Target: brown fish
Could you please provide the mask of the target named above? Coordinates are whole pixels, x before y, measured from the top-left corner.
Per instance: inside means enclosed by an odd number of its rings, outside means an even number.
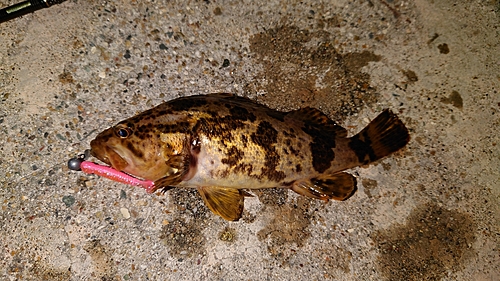
[[[228,94],[213,94],[184,97],[169,101],[121,122],[99,134],[91,143],[92,155],[116,169],[136,177],[155,182],[156,188],[188,187],[197,188],[207,206],[215,213],[227,220],[238,220],[243,210],[245,189],[255,189],[281,187],[290,189],[302,195],[327,201],[331,199],[345,200],[356,192],[356,179],[350,174],[341,171],[375,161],[404,147],[409,141],[408,129],[390,110],[385,110],[357,135],[348,138],[346,129],[338,125],[317,109],[309,107],[289,112],[280,112],[254,102],[249,99]]]

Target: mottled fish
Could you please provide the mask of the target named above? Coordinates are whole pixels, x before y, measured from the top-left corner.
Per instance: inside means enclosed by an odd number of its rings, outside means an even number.
[[[91,143],[92,155],[116,169],[136,177],[153,181],[156,189],[169,189],[173,187],[187,187],[196,188],[211,211],[227,220],[238,220],[241,216],[247,189],[276,188],[288,188],[302,195],[327,201],[331,199],[345,200],[356,192],[356,177],[341,171],[378,160],[404,147],[409,141],[408,130],[398,117],[389,110],[385,110],[359,133],[347,138],[347,131],[318,110],[310,107],[288,112],[280,112],[259,104],[249,99],[228,94],[212,94],[185,97],[169,101],[121,122],[99,134]]]

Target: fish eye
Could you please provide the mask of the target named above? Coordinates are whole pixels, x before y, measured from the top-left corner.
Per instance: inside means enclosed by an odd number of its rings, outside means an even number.
[[[131,129],[127,127],[118,127],[114,130],[116,135],[121,138],[128,138],[132,133]]]
[[[121,138],[125,138],[129,136],[129,132],[125,129],[119,129],[117,132],[117,133]]]

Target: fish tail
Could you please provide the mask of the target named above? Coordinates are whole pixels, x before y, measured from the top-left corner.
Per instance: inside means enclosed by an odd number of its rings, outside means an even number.
[[[354,152],[360,164],[367,164],[382,158],[402,148],[409,142],[410,138],[408,130],[401,120],[390,110],[386,109],[373,120],[359,133],[349,139],[349,146]]]
[[[348,139],[347,143],[351,151],[345,160],[343,169],[370,163],[386,156],[404,147],[409,141],[410,137],[407,129],[400,119],[391,111],[386,109],[358,134]],[[330,173],[326,172],[314,178],[295,181],[290,187],[295,192],[302,195],[326,201],[333,199],[342,201],[347,199],[353,195],[356,191],[356,181],[355,177],[347,173],[341,172],[336,172]]]

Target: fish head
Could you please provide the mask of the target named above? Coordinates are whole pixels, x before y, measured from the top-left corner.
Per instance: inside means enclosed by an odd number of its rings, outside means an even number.
[[[147,124],[136,123],[125,120],[97,135],[95,139],[91,141],[91,153],[94,157],[118,170],[139,178],[155,181],[159,179],[179,173],[183,163],[183,156],[184,146],[183,135],[172,136],[161,133],[156,130],[154,124],[149,123]]]

